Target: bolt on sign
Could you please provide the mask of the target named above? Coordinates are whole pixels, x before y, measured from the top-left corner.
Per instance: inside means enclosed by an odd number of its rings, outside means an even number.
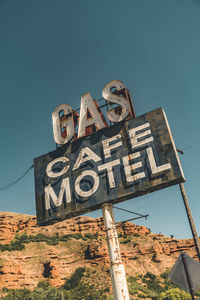
[[[107,117],[111,117],[115,125],[106,128],[104,117],[96,105],[90,106],[93,100],[86,93],[88,102],[84,99],[81,104],[78,138],[73,142],[74,130],[74,123],[71,109],[68,105],[69,119],[65,120],[65,128],[68,132],[63,135],[63,124],[58,115],[58,108],[53,112],[54,138],[62,145],[54,151],[34,159],[36,206],[38,224],[48,224],[89,212],[100,208],[105,203],[117,203],[167,187],[185,181],[184,176],[175,147],[166,116],[162,107],[135,118],[127,118],[129,111],[127,104],[121,105],[122,101],[115,101],[121,109],[118,113],[116,108],[108,111]],[[86,130],[91,125],[95,127],[96,131],[90,135],[86,136]],[[114,100],[119,96],[113,95]],[[88,109],[90,114],[88,118]]]

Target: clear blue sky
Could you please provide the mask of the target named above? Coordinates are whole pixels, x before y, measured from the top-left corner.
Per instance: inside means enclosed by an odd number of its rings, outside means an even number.
[[[62,0],[54,1],[0,0],[0,104],[0,135],[1,139],[0,158],[0,185],[26,170],[31,166],[33,159],[55,149],[52,129],[51,114],[58,105],[64,103],[70,104],[74,109],[80,106],[81,93],[90,92],[95,99],[101,98],[101,92],[106,83],[115,79],[122,80],[134,97],[136,113],[140,115],[158,107],[163,107],[167,115],[177,148],[184,149],[184,155],[180,157],[187,181],[185,186],[199,236],[200,234],[200,174],[200,123],[199,119],[200,101],[200,0],[100,0]],[[135,223],[150,227],[152,231],[181,238],[190,238],[191,234],[178,186],[174,186],[151,194],[121,203],[118,206],[134,211],[150,215],[147,221],[143,219]],[[22,213],[35,214],[34,178],[32,169],[29,174],[13,187],[0,193],[0,210]],[[132,216],[115,210],[116,221],[128,219]],[[90,216],[101,216],[101,211],[95,211]]]

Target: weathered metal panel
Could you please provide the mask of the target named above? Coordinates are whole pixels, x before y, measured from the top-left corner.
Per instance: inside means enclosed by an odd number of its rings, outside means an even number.
[[[66,218],[70,218],[100,208],[104,202],[116,203],[167,187],[185,181],[184,176],[165,114],[161,107],[155,110],[133,119],[123,121],[111,127],[99,131],[87,137],[81,138],[74,142],[66,144],[54,151],[34,159],[36,202],[37,219],[38,224],[48,224],[59,221]]]

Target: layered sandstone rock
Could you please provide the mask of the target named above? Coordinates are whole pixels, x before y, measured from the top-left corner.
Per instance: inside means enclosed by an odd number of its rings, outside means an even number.
[[[7,251],[1,252],[0,263],[0,288],[4,287],[11,288],[22,288],[26,287],[32,289],[37,285],[39,281],[48,280],[53,286],[61,286],[70,275],[79,267],[83,266],[95,268],[101,268],[102,272],[109,270],[109,260],[102,217],[95,219],[88,217],[77,217],[73,219],[67,220],[48,226],[38,226],[34,216],[0,212],[0,244],[8,244],[15,237],[16,233],[21,234],[26,231],[27,235],[35,235],[39,233],[49,236],[73,234],[79,233],[83,236],[87,234],[93,235],[98,233],[98,239],[71,239],[53,246],[43,242],[34,242],[25,244],[25,249],[18,251]],[[120,246],[122,258],[125,264],[127,275],[133,275],[136,273],[142,273],[151,272],[155,274],[161,273],[172,266],[179,254],[184,251],[194,258],[196,255],[193,240],[179,240],[164,236],[160,234],[152,234],[149,229],[143,226],[137,226],[132,223],[126,223],[118,227]]]

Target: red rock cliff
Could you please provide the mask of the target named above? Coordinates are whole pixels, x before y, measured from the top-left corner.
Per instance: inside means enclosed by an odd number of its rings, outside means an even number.
[[[73,239],[54,245],[49,245],[44,242],[34,242],[25,244],[25,249],[18,251],[7,251],[1,252],[0,263],[0,288],[4,287],[13,288],[34,288],[41,280],[49,280],[52,285],[59,286],[63,284],[66,279],[77,267],[84,266],[101,268],[102,272],[109,270],[109,260],[102,217],[95,219],[88,217],[77,217],[73,219],[67,220],[48,226],[37,226],[35,217],[30,215],[23,215],[12,213],[6,213],[0,212],[0,244],[7,244],[14,239],[16,233],[21,234],[26,231],[27,235],[34,235],[41,233],[48,236],[63,235],[81,233],[83,236],[89,233],[93,235],[98,233],[98,239]],[[148,271],[157,274],[161,273],[172,266],[182,250],[183,251],[196,258],[193,240],[179,240],[171,238],[158,234],[152,234],[149,229],[143,226],[138,226],[131,223],[126,223],[118,227],[119,240],[122,258],[126,267],[126,273],[130,275],[137,273],[145,273]]]

